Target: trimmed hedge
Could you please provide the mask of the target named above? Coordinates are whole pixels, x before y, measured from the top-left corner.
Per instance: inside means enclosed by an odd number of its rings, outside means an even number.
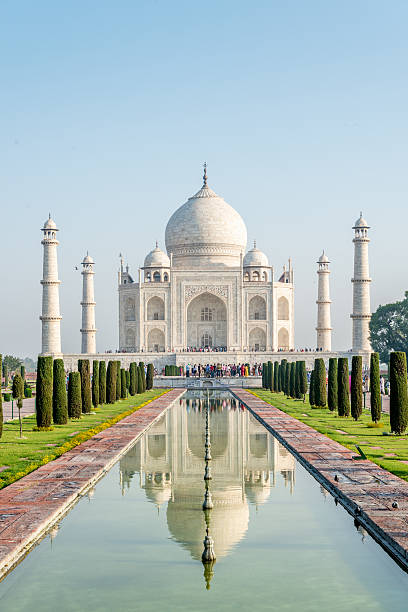
[[[116,401],[118,401],[121,397],[121,365],[120,361],[115,361],[116,373]]]
[[[110,360],[108,363],[107,375],[106,398],[107,403],[112,404],[116,402],[116,381],[117,377],[116,368],[116,362]]]
[[[289,393],[290,397],[295,398],[296,396],[296,362],[291,362],[290,365],[290,370],[289,389]]]
[[[3,411],[2,402],[1,383],[1,378],[0,380],[0,438],[2,437],[3,425]],[[0,353],[0,373],[2,373],[2,356]]]
[[[362,413],[363,407],[362,384],[362,356],[353,356],[352,359],[351,386],[351,414],[354,420],[358,420]]]
[[[139,367],[141,372],[141,376],[143,387],[142,392],[145,392],[146,390],[146,379],[144,366],[144,362],[139,362]],[[181,375],[181,368],[179,368],[179,375]]]
[[[70,372],[68,380],[68,414],[69,418],[74,419],[80,419],[82,412],[81,385],[81,378],[79,372]]]
[[[36,398],[35,406],[36,412],[36,420],[38,428],[49,428],[52,423],[53,393],[53,358],[50,356],[39,356],[37,364]]]
[[[268,361],[268,387],[271,392],[275,391],[274,390],[273,370],[273,365],[271,361]]]
[[[330,411],[337,411],[338,401],[338,381],[337,383],[338,371],[337,373],[338,367],[337,358],[329,358],[328,383],[328,407]]]
[[[80,374],[81,380],[81,391],[82,411],[85,415],[85,413],[90,413],[92,409],[91,392],[90,367],[90,363],[88,359],[78,359],[78,370]]]
[[[127,394],[126,377],[126,371],[124,368],[120,368],[121,386],[121,398],[124,399],[125,399]]]
[[[286,393],[286,375],[287,361],[288,360],[284,359],[281,361],[280,368],[280,388],[283,393]]]
[[[138,380],[137,389],[137,393],[139,394],[143,393],[143,381],[141,371],[141,369],[138,365],[137,368],[137,372]]]
[[[154,367],[152,363],[149,363],[147,367],[146,386],[146,390],[150,390],[153,388],[154,374]]]
[[[278,361],[275,361],[274,364],[274,386],[275,392],[280,392],[279,375],[279,365]]]
[[[137,391],[137,375],[136,368],[137,366],[135,362],[130,363],[130,379],[129,392],[131,396],[135,395]]]
[[[392,432],[400,435],[405,432],[408,422],[408,405],[407,382],[407,366],[406,353],[398,351],[390,354],[390,423]]]
[[[339,358],[338,361],[338,416],[350,416],[350,409],[349,386],[349,373],[348,358]]]
[[[99,401],[101,405],[105,404],[106,402],[106,362],[104,361],[100,361],[99,364]]]
[[[100,402],[99,393],[99,362],[96,360],[93,361],[92,376],[92,403],[95,409],[97,408]]]
[[[306,362],[304,361],[300,361],[299,364],[299,374],[298,372],[299,379],[298,383],[299,385],[299,389],[300,397],[303,398],[303,402],[305,402],[305,398],[307,391],[308,386],[307,379],[306,366]]]
[[[314,382],[314,397],[315,405],[319,407],[325,407],[327,403],[326,382],[326,371],[324,361],[322,358],[316,358],[315,361],[315,365],[314,369],[315,373]]]
[[[24,397],[27,398],[31,398],[32,396],[32,391],[31,387],[27,386],[24,389]]]
[[[68,420],[68,411],[64,364],[63,359],[55,359],[53,363],[53,420],[55,424],[66,424]]]
[[[314,390],[315,392],[314,378],[315,374],[314,369],[311,373],[309,383],[309,402],[312,407],[315,405],[315,395]]]
[[[372,422],[379,422],[381,419],[381,399],[380,376],[380,372],[379,353],[375,352],[371,354],[370,361],[370,403]]]

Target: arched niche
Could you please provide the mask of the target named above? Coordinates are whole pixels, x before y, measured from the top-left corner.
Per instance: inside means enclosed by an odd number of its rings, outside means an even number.
[[[248,311],[249,320],[266,320],[266,302],[264,298],[260,296],[255,296],[250,299],[249,304],[249,313]]]
[[[227,347],[227,311],[226,306],[222,299],[211,293],[205,292],[191,300],[187,307],[186,317],[187,321],[186,346],[201,348],[204,337],[204,341],[211,339],[211,347]]]
[[[134,321],[135,319],[135,302],[134,298],[128,297],[125,302],[125,320],[128,321]]]
[[[289,350],[289,334],[287,329],[285,328],[281,328],[278,333],[278,348],[284,350]]]
[[[163,331],[158,329],[151,329],[148,334],[148,351],[153,352],[163,352],[165,349],[165,336]]]
[[[135,346],[135,332],[133,329],[129,328],[128,328],[126,332],[126,342],[125,340],[126,348],[129,349],[133,349]]]
[[[279,298],[278,303],[278,320],[289,320],[289,303],[287,298],[283,296]]]
[[[165,307],[163,299],[156,296],[151,298],[150,298],[147,304],[147,320],[165,320]]]
[[[266,351],[266,334],[264,330],[260,328],[253,328],[249,333],[249,344],[250,350],[261,351]]]

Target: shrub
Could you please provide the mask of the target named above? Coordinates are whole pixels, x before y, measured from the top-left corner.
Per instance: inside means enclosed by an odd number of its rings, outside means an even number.
[[[121,383],[121,398],[124,399],[126,398],[127,391],[126,382],[126,370],[123,368],[120,369]]]
[[[352,359],[351,386],[351,414],[354,420],[358,420],[362,413],[362,407],[363,403],[362,396],[362,356],[353,356]]]
[[[106,399],[107,403],[113,404],[116,400],[116,381],[117,377],[116,368],[116,362],[113,361],[109,361],[107,371]]]
[[[146,390],[150,390],[153,388],[154,374],[154,367],[152,363],[149,363],[147,367],[146,386]]]
[[[290,365],[290,372],[289,389],[289,393],[290,397],[295,398],[296,396],[296,362],[291,362]]]
[[[36,420],[38,428],[50,428],[52,421],[53,380],[53,358],[50,356],[39,356],[37,364],[36,398]]]
[[[279,378],[279,365],[278,361],[275,361],[274,364],[274,387],[275,393],[279,392],[280,391]]]
[[[55,424],[66,424],[68,419],[67,397],[65,379],[65,372],[63,359],[55,359],[53,365],[53,420]]]
[[[5,402],[7,402],[11,401],[11,393],[4,393],[3,398]]]
[[[81,390],[82,412],[85,413],[90,413],[92,408],[91,393],[90,368],[90,363],[88,359],[78,359],[78,370],[80,374],[81,380]]]
[[[97,408],[100,402],[99,391],[99,362],[96,360],[93,361],[92,378],[92,403],[95,408]]]
[[[315,372],[314,383],[315,387],[314,392],[314,397],[315,405],[319,407],[325,407],[327,402],[326,387],[326,371],[324,361],[322,358],[316,358],[315,361],[315,366],[314,370]]]
[[[116,371],[116,396],[115,400],[118,401],[121,397],[121,391],[122,393],[121,384],[121,366],[120,361],[116,361],[115,363]]]
[[[349,416],[350,414],[349,382],[349,373],[348,358],[338,358],[338,412],[339,416]]]
[[[99,364],[99,401],[102,405],[106,403],[106,362],[104,361],[100,361]]]
[[[407,383],[407,368],[406,353],[398,351],[390,354],[390,419],[391,431],[399,435],[405,432],[408,422],[408,406]]]
[[[271,361],[268,361],[268,389],[272,392],[274,391],[273,376],[273,365]]]
[[[370,362],[370,394],[371,414],[372,420],[375,424],[381,420],[381,399],[380,378],[380,374],[379,353],[371,353]]]
[[[79,372],[70,372],[68,380],[68,414],[69,418],[73,419],[77,419],[81,418],[82,409],[81,390],[81,378]]]
[[[130,379],[129,392],[131,396],[135,395],[137,391],[137,376],[136,367],[137,367],[135,362],[130,363]]]
[[[330,411],[337,411],[338,401],[338,384],[337,379],[338,375],[337,358],[329,358],[328,383],[328,407]]]
[[[16,373],[14,377],[12,385],[12,395],[14,399],[18,400],[23,398],[24,389],[23,380],[20,374]]]
[[[311,373],[309,383],[309,400],[310,406],[314,406],[315,404],[315,400],[314,389],[315,391],[314,378],[315,375],[314,370]]]
[[[3,428],[3,411],[2,402],[1,383],[1,377],[0,379],[0,437],[1,439]],[[2,356],[0,353],[0,373],[2,373]]]
[[[146,390],[146,381],[144,364],[143,362],[139,362],[139,367],[141,372],[142,388],[142,392],[145,392]],[[176,370],[175,374],[180,376],[181,374],[181,368],[176,366],[175,365],[175,370]]]
[[[32,396],[32,391],[31,387],[27,386],[25,386],[24,390],[24,394],[25,398],[31,398]]]
[[[139,394],[143,393],[143,381],[141,371],[141,369],[138,365],[137,368],[137,372],[138,380],[137,389],[137,393]]]

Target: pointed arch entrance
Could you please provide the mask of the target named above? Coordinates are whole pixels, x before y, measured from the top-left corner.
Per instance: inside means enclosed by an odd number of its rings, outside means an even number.
[[[186,346],[194,348],[214,348],[227,347],[227,309],[223,300],[217,296],[207,292],[197,296],[188,304],[186,316],[187,321],[186,338]]]

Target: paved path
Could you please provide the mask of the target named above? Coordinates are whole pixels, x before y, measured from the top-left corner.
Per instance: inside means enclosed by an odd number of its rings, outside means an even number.
[[[13,418],[18,420],[18,409],[16,405],[16,401],[14,401],[14,409],[12,412],[12,402],[3,402],[3,422],[9,421]],[[22,417],[29,416],[35,412],[35,398],[27,398],[23,400],[23,406],[21,412]]]
[[[395,558],[408,569],[408,483],[394,475],[384,470],[369,460],[355,460],[355,453],[301,422],[244,390],[233,390],[233,392],[276,437],[283,445],[287,447],[306,468],[315,476],[376,540]],[[398,508],[394,509],[392,504],[397,502]]]
[[[99,433],[89,440],[74,448],[55,460],[43,466],[0,491],[0,577],[9,571],[27,552],[39,537],[66,512],[89,487],[94,484],[143,433],[185,390],[178,389],[169,391],[111,427]]]

